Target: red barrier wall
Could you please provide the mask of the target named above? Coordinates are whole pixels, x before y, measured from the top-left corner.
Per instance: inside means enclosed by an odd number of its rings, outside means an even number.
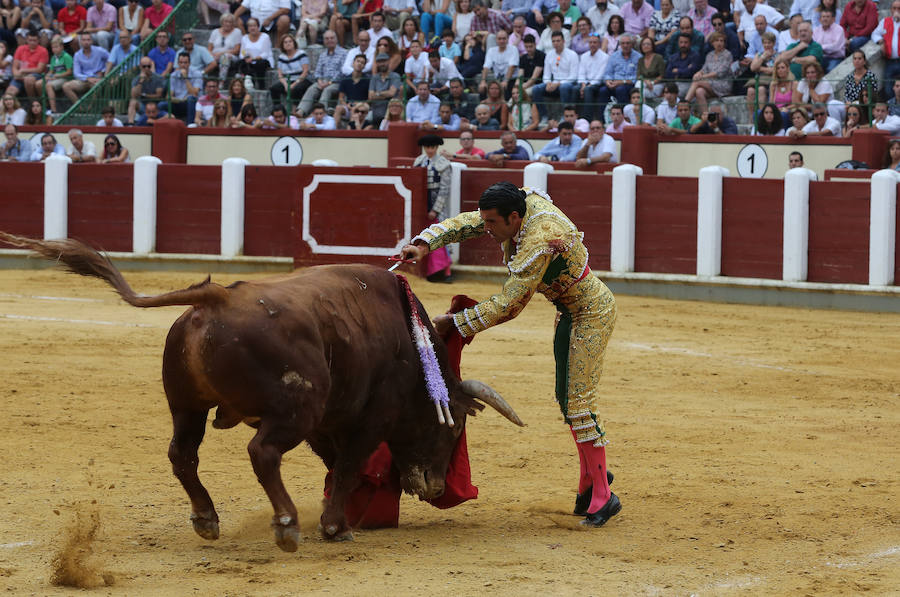
[[[808,281],[815,282],[868,283],[868,260],[870,193],[869,185],[852,182],[832,182],[810,182],[809,229],[809,256]]]
[[[0,230],[11,233],[36,238],[43,238],[44,185],[44,168],[42,163],[24,163],[0,162],[0,185],[2,189],[0,196]],[[0,247],[9,247],[5,243],[0,243]]]
[[[72,164],[68,170],[68,233],[70,237],[84,240],[104,250],[115,251],[131,251],[133,246],[133,164]]]
[[[893,285],[900,285],[900,209],[896,209],[895,239],[895,267]],[[898,186],[898,191],[900,191],[900,186]]]
[[[723,185],[722,275],[728,276],[782,279],[783,241],[783,180],[758,179],[750,183],[740,178],[724,178]]]
[[[494,182],[508,181],[520,187],[523,183],[523,170],[499,169],[486,170],[470,168],[462,171],[461,180],[461,212],[478,210],[478,201],[483,191]],[[486,235],[480,238],[470,240],[461,245],[460,258],[460,263],[468,265],[502,265],[502,254],[496,241]]]
[[[553,172],[548,177],[548,191],[554,202],[573,222],[585,236],[584,241],[590,256],[589,263],[591,268],[597,270],[608,270],[610,266],[611,224],[611,201],[612,179],[611,175],[563,173]]]
[[[250,256],[270,256],[285,257],[294,255],[293,222],[299,218],[300,196],[301,189],[296,168],[268,166],[246,166],[245,171],[245,193],[244,254]]]
[[[214,166],[191,166],[171,164],[163,164],[158,167],[157,206],[157,251],[161,253],[184,253],[219,254],[221,249],[221,168]]]
[[[649,177],[638,176],[637,183],[636,226],[635,231],[635,272],[644,272],[696,274],[697,196],[697,178]]]

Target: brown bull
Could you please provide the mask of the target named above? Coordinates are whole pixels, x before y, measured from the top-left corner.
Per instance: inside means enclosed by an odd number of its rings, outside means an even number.
[[[185,289],[154,296],[138,296],[106,257],[75,240],[41,241],[0,233],[0,239],[64,264],[72,272],[105,280],[131,305],[141,307],[187,305],[191,307],[174,323],[167,338],[163,359],[163,382],[175,428],[168,453],[175,473],[191,500],[193,529],[206,540],[219,538],[218,516],[210,496],[198,477],[198,449],[204,436],[209,409],[218,407],[213,427],[226,428],[245,422],[258,430],[247,447],[254,470],[273,506],[276,544],[285,551],[296,551],[299,541],[297,511],[281,480],[281,456],[305,440],[333,472],[333,492],[320,518],[325,538],[352,538],[344,513],[346,497],[359,483],[358,471],[380,442],[386,442],[399,469],[403,490],[427,500],[442,495],[449,460],[468,415],[484,408],[477,397],[520,426],[522,422],[500,396],[479,382],[461,382],[449,369],[445,347],[431,327],[423,307],[415,300],[433,341],[449,394],[454,426],[441,425],[427,396],[422,367],[410,333],[410,304],[398,278],[389,272],[363,265],[318,266],[284,276],[223,286],[206,281]]]

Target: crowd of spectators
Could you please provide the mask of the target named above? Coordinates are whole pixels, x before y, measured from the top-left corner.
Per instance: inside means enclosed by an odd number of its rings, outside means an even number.
[[[575,160],[578,132],[590,138],[596,122],[613,134],[628,126],[654,126],[663,134],[734,134],[738,129],[717,98],[744,95],[755,135],[845,135],[868,125],[900,133],[900,91],[894,83],[900,71],[900,0],[892,2],[890,15],[881,19],[872,0],[794,0],[784,13],[759,0],[557,0],[304,0],[299,8],[289,0],[199,1],[203,21],[220,20],[204,48],[188,30],[173,41],[167,31],[154,30],[173,9],[163,0],[0,0],[0,85],[6,86],[0,111],[2,124],[53,118],[61,94],[73,102],[125,60],[142,40],[153,34],[154,48],[130,62],[130,99],[123,124],[147,124],[161,118],[179,118],[192,126],[306,129],[383,129],[398,121],[413,122],[430,131],[559,131],[559,151],[544,158]],[[878,44],[887,64],[881,81],[869,69],[862,47],[870,41]],[[854,70],[839,82],[828,74],[849,55]],[[19,98],[40,98],[49,116],[19,107]],[[256,90],[272,96],[261,119]],[[841,83],[842,99],[834,90]]]

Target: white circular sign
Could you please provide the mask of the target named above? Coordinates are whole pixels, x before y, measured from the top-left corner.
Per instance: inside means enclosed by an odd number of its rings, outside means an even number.
[[[278,166],[296,166],[300,164],[302,160],[303,151],[300,143],[296,138],[284,136],[277,139],[273,144],[270,154],[272,164]]]
[[[517,145],[523,148],[526,152],[529,160],[533,160],[534,152],[533,147],[530,142],[524,139],[517,139]]]
[[[768,159],[765,151],[759,144],[748,144],[743,147],[738,154],[737,163],[737,171],[740,177],[749,178],[761,178],[765,175],[768,165]]]

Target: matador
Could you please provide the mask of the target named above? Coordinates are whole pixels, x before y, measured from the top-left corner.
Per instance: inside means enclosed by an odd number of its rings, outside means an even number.
[[[453,314],[441,315],[433,320],[439,336],[453,325],[464,338],[516,317],[537,291],[556,306],[559,313],[553,345],[556,365],[555,393],[565,422],[569,425],[578,451],[581,468],[574,513],[585,517],[581,524],[598,528],[621,510],[621,503],[609,486],[613,476],[607,472],[605,448],[608,441],[603,422],[599,416],[600,384],[604,354],[616,320],[616,304],[614,296],[604,283],[590,272],[583,235],[543,190],[520,188],[507,181],[491,185],[480,197],[478,211],[468,212],[429,226],[401,250],[402,257],[409,259],[420,259],[432,251],[454,242],[460,242],[487,234],[500,243],[509,273],[501,291],[487,300]]]

